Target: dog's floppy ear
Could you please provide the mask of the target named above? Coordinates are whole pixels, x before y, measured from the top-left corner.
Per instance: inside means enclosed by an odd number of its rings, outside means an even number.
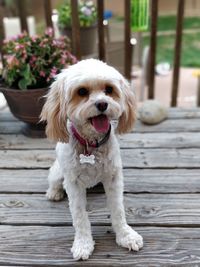
[[[127,80],[126,81],[123,77],[121,81],[121,85],[122,93],[124,98],[123,103],[124,101],[124,110],[122,113],[122,114],[119,119],[118,124],[116,131],[119,134],[123,134],[128,132],[132,130],[134,124],[136,119],[136,103],[135,96],[133,92],[130,87],[130,85]]]
[[[66,124],[67,124],[67,114],[66,116],[67,110],[66,101],[64,87],[64,81],[66,77],[64,77],[61,73],[59,76],[58,74],[56,81],[53,82],[47,95],[47,98],[42,110],[41,115],[40,114],[41,121],[46,121],[47,123],[46,130],[46,134],[48,138],[55,141],[64,142],[68,142],[69,137]]]

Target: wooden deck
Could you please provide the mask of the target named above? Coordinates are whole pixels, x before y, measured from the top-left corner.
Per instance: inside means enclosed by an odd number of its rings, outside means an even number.
[[[44,195],[47,188],[47,178],[48,169],[54,159],[55,154],[53,149],[54,145],[43,139],[30,139],[20,135],[20,128],[22,124],[15,119],[7,112],[0,112],[0,266],[141,266],[200,266],[200,109],[189,110],[171,109],[169,113],[169,119],[157,126],[145,126],[138,122],[134,132],[121,138],[121,152],[124,166],[125,184],[125,191],[124,195],[127,218],[129,224],[134,226],[137,231],[143,235],[144,241],[144,247],[138,254],[116,246],[115,238],[110,226],[110,216],[105,206],[105,197],[100,186],[88,193],[88,209],[93,231],[93,235],[96,242],[95,250],[91,258],[87,262],[80,261],[75,263],[70,252],[74,233],[67,200],[57,203],[49,202]]]

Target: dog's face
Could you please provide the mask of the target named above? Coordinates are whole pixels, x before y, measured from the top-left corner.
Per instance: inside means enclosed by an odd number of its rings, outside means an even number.
[[[42,120],[47,120],[47,127],[46,131],[48,137],[57,141],[68,142],[68,134],[66,126],[67,119],[69,119],[79,130],[82,135],[96,135],[106,133],[109,128],[111,119],[118,120],[117,132],[121,134],[129,131],[132,127],[135,120],[135,101],[134,96],[129,87],[128,83],[118,71],[104,63],[98,60],[92,59],[84,60],[70,67],[57,76],[57,80],[52,85],[41,115]]]

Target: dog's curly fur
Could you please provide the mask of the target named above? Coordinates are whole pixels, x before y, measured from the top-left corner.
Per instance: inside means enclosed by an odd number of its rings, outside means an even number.
[[[108,207],[111,213],[112,226],[116,234],[116,243],[124,247],[137,251],[143,246],[143,242],[142,237],[129,226],[127,225],[123,202],[123,181],[122,166],[119,147],[115,132],[121,134],[128,132],[132,129],[136,117],[135,112],[135,100],[134,95],[129,86],[129,84],[119,72],[112,67],[98,60],[92,59],[83,60],[63,71],[52,85],[41,114],[41,119],[47,122],[46,134],[49,138],[58,142],[56,148],[57,158],[50,170],[48,179],[49,183],[49,188],[47,192],[47,197],[51,200],[57,201],[62,199],[64,195],[63,187],[67,193],[75,231],[75,239],[71,250],[75,259],[87,259],[92,253],[94,249],[94,243],[91,232],[91,227],[86,209],[86,188],[91,187],[100,182],[103,184],[107,198]],[[80,154],[84,153],[84,148],[73,135],[71,128],[72,122],[79,134],[89,142],[96,140],[101,140],[105,135],[105,133],[99,132],[92,124],[90,119],[103,113],[109,121],[118,120],[118,126],[114,128],[112,124],[110,136],[107,142],[98,148],[93,148],[92,153],[95,157],[95,164],[93,165],[87,163],[81,164],[79,158]],[[99,102],[107,103],[107,109],[103,111],[98,110],[96,103]],[[79,95],[80,88],[87,90],[85,95]],[[105,90],[106,86],[112,87],[112,92],[106,92]]]

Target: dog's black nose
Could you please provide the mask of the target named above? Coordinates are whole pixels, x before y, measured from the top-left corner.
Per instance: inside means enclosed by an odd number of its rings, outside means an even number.
[[[108,105],[108,103],[104,102],[96,102],[95,105],[99,111],[103,112],[107,109]]]

